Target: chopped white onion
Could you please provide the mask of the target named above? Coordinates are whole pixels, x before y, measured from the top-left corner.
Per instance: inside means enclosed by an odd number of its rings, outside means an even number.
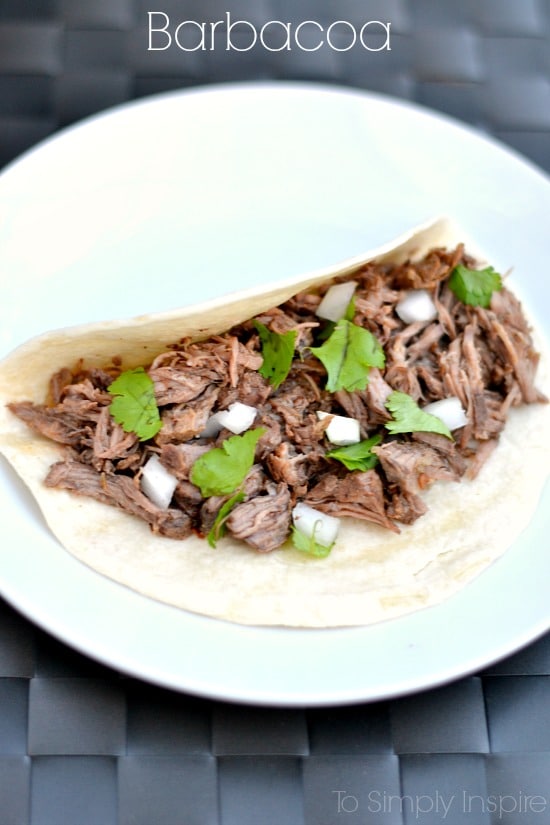
[[[200,436],[208,438],[212,438],[216,437],[223,427],[219,420],[219,413],[215,413],[209,417],[206,423],[205,428],[201,431]]]
[[[344,446],[359,443],[361,439],[359,420],[353,418],[331,414],[323,411],[317,411],[318,420],[322,420],[328,416],[333,417],[326,429],[325,433],[329,441],[338,446]]]
[[[142,492],[155,504],[160,508],[165,509],[169,507],[171,500],[178,482],[177,478],[168,471],[161,463],[157,455],[153,454],[142,468],[140,483]]]
[[[337,323],[345,314],[355,290],[357,282],[351,281],[335,284],[330,287],[324,296],[316,311],[317,316]]]
[[[313,537],[316,543],[325,547],[330,547],[336,539],[340,524],[339,519],[321,512],[304,503],[299,503],[293,508],[292,515],[293,523],[297,530],[298,530],[309,538]]]
[[[468,419],[465,412],[458,397],[453,396],[433,402],[423,407],[423,411],[439,418],[452,431],[467,425]]]
[[[257,408],[239,402],[235,402],[229,406],[227,410],[221,411],[216,414],[218,423],[224,428],[228,429],[235,434],[240,434],[249,429],[254,421],[257,414]]]
[[[405,295],[397,304],[395,308],[397,314],[406,324],[417,322],[426,321],[430,321],[436,318],[438,314],[437,309],[428,291],[423,289],[417,289],[407,292]]]

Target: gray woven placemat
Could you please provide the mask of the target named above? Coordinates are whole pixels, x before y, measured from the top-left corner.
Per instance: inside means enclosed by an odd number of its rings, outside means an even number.
[[[339,825],[343,822],[406,825],[413,823],[550,823],[550,635],[491,669],[446,686],[391,701],[331,708],[292,709],[256,708],[197,698],[155,687],[121,675],[74,652],[28,622],[0,600],[0,825],[275,825]]]
[[[30,145],[83,116],[142,95],[204,83],[260,79],[292,79],[322,81],[378,91],[430,106],[488,131],[519,150],[547,169],[550,165],[550,93],[549,0],[309,0],[228,0],[167,0],[155,3],[144,0],[0,0],[0,164],[5,163]],[[205,41],[205,50],[183,51],[175,45],[175,28],[185,20],[208,24],[229,19],[232,24],[243,20],[247,25],[235,28],[232,48],[222,39]],[[314,25],[303,28],[299,48],[293,38],[290,50],[272,51],[259,44],[248,50],[252,36],[248,24],[258,29],[268,21],[290,21],[294,27],[308,19],[323,29],[324,46],[317,49],[322,37]],[[359,42],[348,50],[352,38],[369,22],[391,23],[389,51],[381,26],[371,25],[364,30],[365,49]],[[149,52],[149,11],[156,11],[151,28],[161,28],[167,18],[173,46],[163,50],[168,35],[154,34]],[[271,50],[285,44],[276,26],[271,28]],[[332,23],[341,20],[347,24],[333,27],[329,45],[325,36]],[[186,40],[182,34],[183,45],[190,49],[200,41]]]
[[[388,702],[322,709],[249,708],[178,694],[128,678],[68,649],[0,601],[0,825],[306,825],[448,823],[530,825],[550,824],[550,635],[491,669],[439,689]],[[260,79],[315,80],[377,91],[430,106],[493,134],[550,172],[550,0],[302,0],[168,0],[154,5],[144,0],[0,0],[0,166],[65,125],[109,106],[155,92],[213,82]],[[217,48],[213,52],[147,51],[147,12],[164,11],[174,25],[183,20],[214,22],[226,16],[261,27],[266,21],[317,21],[324,29],[340,19],[359,29],[366,20],[391,21],[391,51],[373,51],[381,45],[380,30],[372,25],[364,37],[369,48],[274,51],[259,47],[246,51],[247,25],[235,30],[235,41],[244,51]],[[345,48],[347,29],[334,28],[334,45]]]

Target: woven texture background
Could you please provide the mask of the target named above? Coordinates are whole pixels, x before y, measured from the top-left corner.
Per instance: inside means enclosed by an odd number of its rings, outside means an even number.
[[[255,708],[196,698],[148,685],[118,674],[68,649],[0,603],[0,825],[307,825],[443,823],[478,825],[547,825],[550,821],[550,635],[491,669],[446,686],[392,701],[332,708],[293,709]]]
[[[297,3],[290,0],[156,0],[0,0],[0,163],[4,163],[55,130],[96,111],[146,94],[204,83],[260,79],[293,79],[323,81],[378,91],[431,106],[488,131],[520,150],[547,169],[550,165],[550,0],[306,0]],[[147,11],[165,11],[171,22],[171,31],[181,20],[218,21],[229,11],[233,21],[244,19],[258,27],[270,20],[291,21],[314,20],[324,26],[343,18],[359,28],[367,20],[391,21],[391,51],[369,52],[359,46],[341,53],[327,46],[315,52],[292,51],[270,52],[259,46],[243,53],[224,48],[186,53],[176,48],[148,52]],[[373,50],[383,44],[373,33]]]
[[[479,825],[545,825],[550,822],[550,635],[497,666],[448,686],[394,701],[341,708],[288,710],[244,707],[177,694],[126,677],[75,653],[33,625],[0,600],[0,825],[343,825],[437,823]],[[58,129],[106,107],[151,93],[215,82],[262,79],[313,80],[373,90],[427,105],[493,134],[550,172],[550,0],[302,0],[163,0],[0,0],[0,166]],[[392,52],[334,51],[272,53],[260,48],[240,53],[220,49],[210,53],[147,52],[147,11],[163,10],[174,20],[217,21],[227,12],[259,26],[269,20],[315,20],[324,25],[341,18],[358,25],[370,20],[392,21]]]

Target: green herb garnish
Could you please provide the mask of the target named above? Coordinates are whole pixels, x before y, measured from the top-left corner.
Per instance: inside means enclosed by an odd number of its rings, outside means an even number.
[[[318,342],[324,342],[331,336],[338,322],[327,320],[321,330],[315,334],[315,340]],[[353,323],[356,309],[355,304],[355,295],[353,295],[350,300],[343,318]]]
[[[293,361],[295,344],[297,333],[295,329],[283,334],[273,332],[258,321],[253,322],[259,334],[262,348],[263,363],[259,370],[260,374],[271,383],[274,389],[277,389],[287,376]]]
[[[256,444],[261,436],[266,432],[265,428],[257,428],[248,431],[242,435],[235,435],[225,440],[219,448],[214,448],[200,456],[193,464],[190,476],[191,482],[200,488],[202,496],[206,498],[215,495],[228,495],[234,492],[241,485],[252,466],[254,462]]]
[[[334,392],[344,389],[348,391],[364,390],[368,382],[368,374],[371,367],[383,368],[385,361],[385,356],[381,346],[373,334],[368,330],[342,318],[337,324],[329,338],[322,346],[309,349],[321,361],[327,370],[328,378],[326,387],[329,392]]]
[[[226,531],[225,523],[229,515],[235,504],[244,500],[245,496],[244,492],[240,490],[229,499],[220,509],[217,515],[211,530],[210,531],[207,536],[207,540],[210,546],[215,548],[217,541],[225,535]]]
[[[152,380],[142,367],[123,372],[109,385],[108,390],[114,397],[110,405],[110,412],[115,421],[122,426],[125,432],[134,432],[143,441],[153,437],[158,433],[162,425],[154,391],[154,384]]]
[[[364,471],[374,468],[379,460],[377,456],[372,453],[372,448],[382,441],[381,435],[376,435],[368,439],[355,444],[339,447],[326,453],[327,457],[340,461],[348,470],[353,471],[355,470]]]
[[[458,299],[465,304],[487,308],[490,304],[492,292],[502,290],[502,277],[490,266],[480,270],[470,269],[462,265],[457,265],[453,270],[448,281],[449,287]]]
[[[303,532],[299,531],[293,524],[291,527],[291,539],[294,547],[300,551],[319,558],[324,558],[328,556],[334,544],[334,543],[329,546],[323,546],[315,541],[315,528],[312,537],[306,536]]]
[[[345,313],[343,317],[346,320],[353,322],[356,310],[356,297],[354,293],[349,302]]]
[[[393,414],[393,420],[386,423],[385,426],[391,434],[414,432],[433,432],[441,434],[453,440],[451,432],[441,419],[420,409],[412,397],[406,393],[395,391],[388,396],[385,406]]]

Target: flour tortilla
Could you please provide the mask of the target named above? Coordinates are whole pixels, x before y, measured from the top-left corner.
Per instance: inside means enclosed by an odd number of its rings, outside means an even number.
[[[342,265],[283,282],[230,295],[196,307],[61,330],[41,335],[18,348],[0,364],[0,449],[32,491],[54,535],[67,550],[91,568],[151,598],[200,614],[245,624],[302,627],[332,627],[372,624],[444,601],[484,570],[513,543],[532,518],[550,466],[550,405],[536,404],[513,410],[499,444],[475,481],[437,482],[423,494],[429,509],[426,515],[397,535],[377,526],[351,519],[343,520],[337,543],[327,559],[312,558],[289,547],[264,555],[231,538],[222,539],[215,550],[196,536],[180,542],[152,534],[146,523],[110,506],[43,485],[49,466],[60,458],[57,445],[33,433],[4,407],[8,401],[44,401],[51,374],[82,356],[86,367],[105,365],[114,356],[121,356],[124,369],[147,363],[184,335],[204,339],[289,299],[297,291],[323,283],[337,275],[349,274],[370,259],[397,262],[422,256],[433,246],[451,246],[466,239],[468,251],[478,252],[451,220],[439,219],[393,242]],[[537,385],[550,396],[548,358],[542,358]]]

